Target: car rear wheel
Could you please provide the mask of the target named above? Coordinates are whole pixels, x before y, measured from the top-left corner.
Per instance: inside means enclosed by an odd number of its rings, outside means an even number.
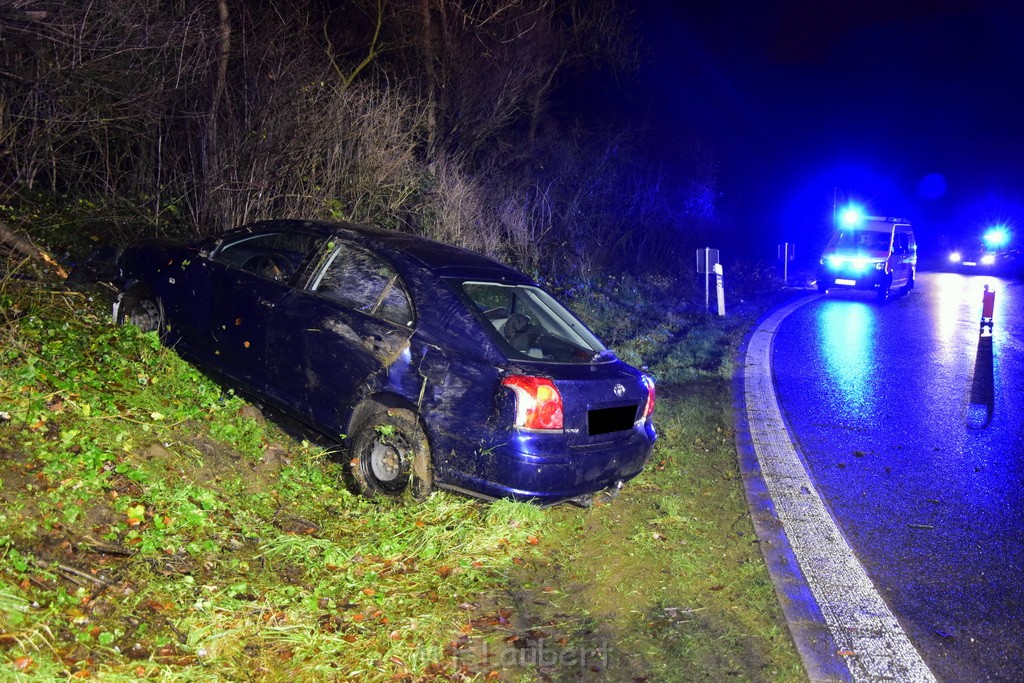
[[[408,490],[414,499],[423,501],[429,494],[433,485],[433,476],[430,449],[426,435],[414,413],[405,409],[380,406],[375,408],[361,420],[351,436],[351,471],[359,492],[369,497],[382,496],[399,497]]]
[[[155,297],[144,287],[137,285],[124,292],[118,305],[116,323],[120,325],[132,324],[143,332],[157,331],[162,333],[164,326],[164,315],[163,308],[159,300]]]

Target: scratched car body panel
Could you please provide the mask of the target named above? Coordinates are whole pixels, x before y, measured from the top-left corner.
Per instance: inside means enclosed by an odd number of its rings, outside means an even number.
[[[424,495],[436,486],[487,498],[508,497],[551,503],[569,500],[585,503],[593,492],[617,488],[641,471],[656,438],[653,424],[654,386],[652,378],[614,357],[582,323],[524,274],[477,254],[407,234],[348,224],[299,221],[267,221],[235,230],[215,240],[189,245],[149,239],[127,245],[118,256],[119,283],[123,292],[114,310],[117,320],[160,331],[164,341],[194,362],[231,379],[253,394],[332,437],[348,436],[355,485],[367,495]]]

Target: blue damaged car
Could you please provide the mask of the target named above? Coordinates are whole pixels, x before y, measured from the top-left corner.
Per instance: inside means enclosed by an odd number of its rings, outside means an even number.
[[[616,358],[575,316],[523,273],[478,254],[408,234],[351,224],[277,219],[253,224],[196,245],[145,239],[124,246],[116,257],[120,295],[113,311],[117,322],[159,332],[165,343],[196,364],[230,380],[259,399],[346,445],[356,488],[367,495],[424,497],[436,487],[488,498],[508,497],[548,504],[569,501],[585,504],[597,492],[618,488],[641,471],[655,443],[653,378]]]

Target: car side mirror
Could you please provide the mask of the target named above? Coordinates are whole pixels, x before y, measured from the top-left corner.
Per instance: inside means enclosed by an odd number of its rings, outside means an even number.
[[[219,248],[223,241],[223,238],[213,238],[215,239],[208,240],[200,246],[198,254],[201,258],[209,259],[214,252]]]

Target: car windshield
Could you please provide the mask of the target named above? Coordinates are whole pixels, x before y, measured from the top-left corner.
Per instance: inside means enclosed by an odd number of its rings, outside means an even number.
[[[833,247],[838,249],[864,251],[889,251],[891,239],[891,232],[875,230],[845,230],[839,232],[833,240]]]
[[[485,327],[510,358],[529,359],[568,363],[589,363],[610,354],[597,338],[563,306],[540,288],[526,285],[509,285],[491,282],[463,281],[457,285],[480,317],[486,321]]]

